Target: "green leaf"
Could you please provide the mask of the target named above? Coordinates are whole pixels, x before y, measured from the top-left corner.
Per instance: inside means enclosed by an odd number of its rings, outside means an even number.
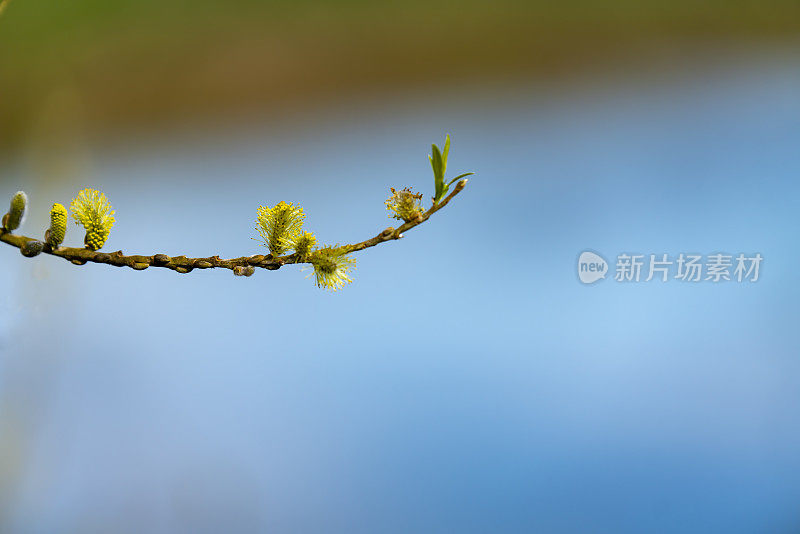
[[[450,147],[450,141],[449,134],[447,134],[442,155],[443,162],[442,173],[443,179],[446,172],[448,156]]]
[[[442,159],[442,155],[435,143],[432,147],[432,156],[431,160],[435,179],[435,198],[440,198],[444,185],[444,174],[442,169],[443,165]]]
[[[436,178],[443,181],[444,177],[443,166],[443,161],[442,154],[437,146],[432,144],[433,159],[434,165],[435,163],[434,171]]]
[[[470,175],[474,175],[476,173],[472,172],[468,172],[463,174],[462,174],[454,178],[448,183],[446,184],[449,186],[460,179]]]

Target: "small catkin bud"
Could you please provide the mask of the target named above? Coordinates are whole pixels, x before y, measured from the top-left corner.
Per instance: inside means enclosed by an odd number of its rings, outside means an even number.
[[[52,248],[56,248],[64,241],[67,224],[67,218],[68,214],[66,209],[61,203],[54,203],[51,209],[50,214],[51,223],[45,237],[47,243]]]
[[[169,256],[164,254],[155,254],[153,257],[153,264],[157,266],[162,266],[167,265],[170,261],[171,260]]]
[[[250,266],[234,266],[233,270],[233,274],[237,276],[243,276],[248,277],[252,275],[255,271],[254,267]]]
[[[398,191],[393,188],[389,188],[392,194],[385,202],[386,207],[389,212],[388,217],[409,222],[423,215],[423,211],[421,203],[422,193],[413,193],[409,187]]]
[[[306,258],[316,245],[317,241],[316,237],[310,232],[303,232],[294,242],[293,247],[297,255],[302,259]]]
[[[243,276],[248,277],[254,274],[255,270],[252,266],[233,266],[233,274],[236,276]]]
[[[11,198],[10,208],[3,220],[3,226],[6,230],[11,231],[15,230],[20,227],[20,226],[23,221],[27,204],[27,196],[23,191],[19,191]]]
[[[20,248],[21,254],[26,257],[34,257],[40,254],[44,247],[44,243],[40,241],[36,240],[29,240],[24,243]]]

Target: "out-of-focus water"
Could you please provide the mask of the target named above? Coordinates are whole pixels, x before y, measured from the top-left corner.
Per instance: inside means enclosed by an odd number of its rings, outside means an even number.
[[[785,532],[800,528],[800,344],[796,282],[800,147],[800,59],[790,54],[717,69],[696,68],[682,77],[629,81],[565,91],[541,87],[352,105],[311,125],[268,121],[197,138],[95,149],[81,182],[38,183],[24,164],[5,168],[0,198],[27,188],[33,209],[24,229],[29,236],[44,228],[48,207],[88,185],[103,189],[118,212],[107,249],[127,252],[233,256],[258,252],[253,225],[257,206],[284,200],[302,203],[309,226],[323,242],[358,242],[390,224],[383,205],[389,186],[413,186],[430,194],[429,143],[452,133],[450,172],[478,172],[455,202],[404,239],[360,253],[354,283],[335,295],[322,292],[295,266],[238,279],[226,271],[198,271],[186,276],[158,269],[136,272],[89,264],[79,268],[51,256],[25,261],[7,246],[0,253],[4,296],[0,321],[1,530],[9,532]],[[575,260],[588,247],[613,260],[617,253],[760,252],[764,258],[758,283],[578,283]],[[79,244],[82,234],[72,226],[66,241]]]

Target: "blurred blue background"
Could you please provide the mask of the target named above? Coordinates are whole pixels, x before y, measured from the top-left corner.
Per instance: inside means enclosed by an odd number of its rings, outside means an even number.
[[[0,319],[0,531],[29,533],[85,532],[797,532],[800,527],[800,341],[796,282],[800,141],[800,55],[795,47],[779,47],[689,60],[662,70],[633,69],[579,77],[567,84],[544,80],[398,91],[390,96],[345,98],[313,114],[258,112],[212,128],[196,125],[74,144],[37,142],[9,153],[0,169],[0,199],[26,189],[31,210],[22,232],[39,236],[52,201],[66,204],[82,186],[104,190],[117,212],[117,222],[105,249],[139,253],[236,256],[258,252],[253,226],[257,206],[285,200],[301,203],[308,215],[307,225],[323,242],[356,242],[390,225],[383,203],[390,187],[412,186],[430,196],[429,144],[452,134],[449,173],[478,172],[454,202],[404,239],[359,253],[355,282],[336,294],[320,291],[297,266],[236,279],[227,271],[196,271],[184,277],[160,268],[137,272],[90,264],[78,268],[50,255],[26,261],[11,247],[2,247]],[[578,283],[575,260],[587,248],[612,260],[619,253],[762,253],[761,277],[757,283]],[[82,233],[71,224],[66,243],[79,244]]]

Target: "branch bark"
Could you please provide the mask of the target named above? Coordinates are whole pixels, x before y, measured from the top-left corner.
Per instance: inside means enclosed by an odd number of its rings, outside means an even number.
[[[142,270],[152,267],[167,268],[183,274],[188,273],[195,269],[223,268],[232,270],[234,274],[249,276],[257,268],[276,270],[285,265],[290,264],[311,263],[302,260],[295,254],[278,257],[267,255],[255,255],[229,259],[222,259],[217,256],[194,258],[183,256],[170,256],[160,253],[147,256],[141,255],[126,255],[120,250],[113,252],[94,251],[84,248],[61,247],[53,248],[44,243],[41,252],[62,258],[76,265],[83,265],[90,262]],[[461,180],[447,197],[439,203],[434,205],[422,215],[396,228],[389,227],[374,237],[361,242],[342,246],[348,253],[358,251],[375,246],[381,243],[402,238],[404,233],[428,220],[432,215],[447,205],[466,185],[467,180]],[[22,250],[30,242],[40,242],[41,240],[11,233],[0,227],[0,241]]]

